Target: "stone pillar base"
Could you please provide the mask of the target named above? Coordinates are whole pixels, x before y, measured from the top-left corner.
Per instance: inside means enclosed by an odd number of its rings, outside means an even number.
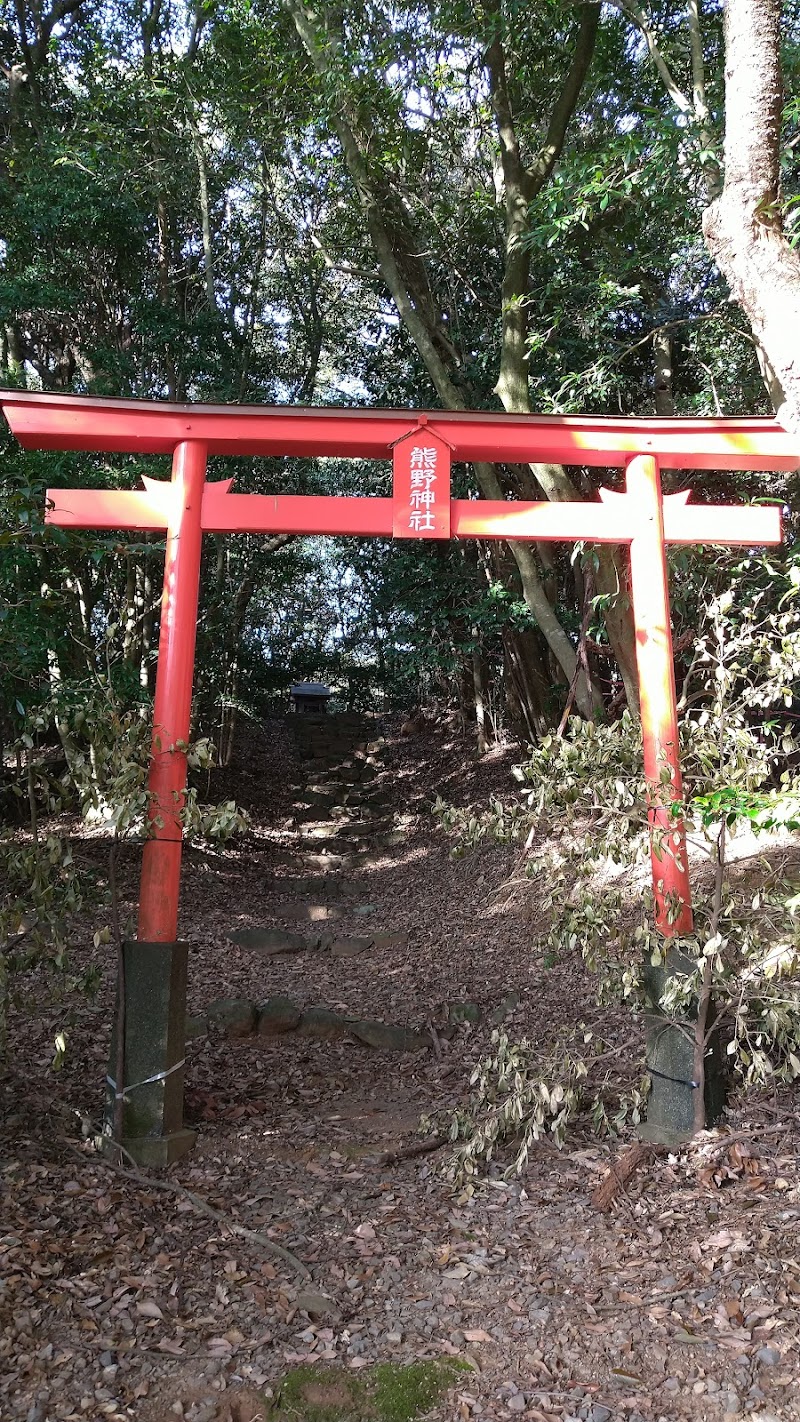
[[[196,1140],[196,1133],[186,1128],[165,1136],[124,1138],[122,1144],[125,1155],[121,1162],[123,1166],[132,1162],[139,1166],[154,1168],[164,1167],[180,1159],[192,1149]],[[103,1152],[113,1159],[118,1153],[116,1143],[109,1137],[104,1137]]]
[[[648,965],[645,972],[645,984],[650,1003],[650,1011],[645,1017],[647,1052],[646,1068],[650,1070],[651,1086],[647,1104],[647,1120],[638,1130],[640,1139],[673,1148],[694,1137],[696,1094],[700,1087],[694,1084],[694,1020],[697,1004],[690,1006],[682,1023],[672,1023],[660,1008],[660,1000],[671,974],[691,974],[694,970],[694,962],[676,949],[668,949],[665,964],[657,968]],[[720,1050],[718,1044],[707,1048],[704,1065],[704,1115],[707,1126],[718,1120],[724,1106],[724,1083]]]
[[[186,1154],[195,1140],[194,1133],[185,1129],[183,1119],[186,988],[189,944],[130,940],[123,944],[125,987],[125,1067],[122,1145],[137,1165],[164,1166]],[[108,1152],[112,1154],[115,1107],[115,1087],[108,1084],[104,1128]],[[109,1078],[114,1082],[116,1073],[116,1022],[110,1052]]]
[[[695,1130],[694,1117],[696,1088],[693,1084],[694,1046],[680,1026],[673,1025],[660,1014],[646,1017],[647,1065],[652,1078],[647,1104],[647,1121],[638,1131],[642,1139],[672,1147],[691,1138]]]

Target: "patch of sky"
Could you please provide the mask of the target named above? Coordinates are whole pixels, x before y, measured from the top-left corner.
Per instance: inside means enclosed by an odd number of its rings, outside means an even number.
[[[369,389],[360,378],[352,375],[346,375],[335,380],[333,388],[337,390],[347,399],[366,403],[369,399]]]

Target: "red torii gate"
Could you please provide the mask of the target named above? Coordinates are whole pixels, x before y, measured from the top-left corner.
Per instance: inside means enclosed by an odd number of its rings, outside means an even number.
[[[186,785],[186,756],[176,747],[189,738],[202,534],[247,532],[605,542],[629,544],[645,767],[650,805],[652,871],[657,924],[666,937],[692,930],[691,900],[683,823],[674,810],[682,795],[665,544],[776,544],[782,539],[779,506],[692,505],[687,492],[663,497],[659,468],[790,470],[800,465],[800,443],[770,417],[712,419],[518,416],[479,412],[191,405],[8,391],[0,399],[12,433],[28,448],[172,455],[172,481],[144,479],[144,491],[49,490],[46,520],[63,527],[166,531],[167,538],[150,775],[152,836],[144,846],[138,930],[141,945],[176,944],[181,850],[180,810]],[[230,481],[205,483],[209,455],[290,455],[392,459],[394,477],[392,498],[233,494]],[[600,502],[517,502],[450,499],[451,459],[624,467],[625,493],[600,489]],[[165,1101],[162,1134],[184,1137]],[[171,1151],[139,1150],[140,1159],[172,1159],[183,1144]],[[167,1081],[180,1062],[157,1075],[166,1098]],[[170,1079],[183,1102],[180,1075]]]

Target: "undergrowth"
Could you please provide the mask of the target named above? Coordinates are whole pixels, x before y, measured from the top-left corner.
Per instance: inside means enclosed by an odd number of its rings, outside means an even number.
[[[517,868],[503,888],[508,896],[534,891],[544,928],[531,947],[550,964],[579,953],[592,975],[599,1005],[627,1001],[634,1011],[654,1010],[699,1042],[700,1066],[719,1040],[735,1079],[746,1088],[800,1077],[800,898],[787,837],[774,832],[800,828],[800,791],[791,713],[800,670],[799,566],[777,570],[765,560],[747,559],[729,590],[708,600],[706,623],[682,686],[681,749],[685,798],[669,806],[676,820],[683,815],[689,844],[710,866],[693,872],[694,932],[665,941],[655,927],[648,871],[649,838],[640,726],[627,714],[607,726],[571,719],[562,736],[547,735],[514,770],[520,789],[512,800],[495,796],[481,812],[457,810],[438,798],[433,811],[451,838],[453,855],[461,857],[486,838],[520,844]],[[546,1133],[559,1146],[576,1116],[590,1117],[598,1132],[613,1132],[642,1118],[648,1083],[596,1078],[604,1052],[590,1032],[545,1055],[531,1041],[512,1042],[499,1031],[472,1075],[470,1099],[451,1121],[456,1178],[463,1185],[500,1152],[518,1172],[525,1166],[532,1143]],[[654,967],[665,970],[658,1000],[651,998]],[[784,579],[777,609],[771,577]],[[733,867],[743,847],[746,869]],[[759,838],[770,833],[767,855]]]

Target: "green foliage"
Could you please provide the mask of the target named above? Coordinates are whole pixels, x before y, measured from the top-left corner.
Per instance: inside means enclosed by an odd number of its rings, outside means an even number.
[[[581,1099],[581,1084],[587,1073],[587,1065],[567,1052],[547,1070],[535,1053],[531,1042],[526,1039],[511,1044],[503,1031],[493,1031],[491,1041],[493,1050],[478,1063],[469,1081],[474,1093],[468,1112],[455,1114],[451,1130],[452,1140],[466,1135],[466,1142],[457,1152],[455,1170],[457,1179],[467,1181],[475,1174],[477,1162],[490,1163],[498,1145],[514,1138],[516,1145],[515,1169],[520,1172],[527,1163],[531,1144],[547,1133],[561,1146],[568,1125],[576,1116]]]
[[[506,1165],[507,1172],[521,1174],[528,1163],[533,1143],[545,1137],[561,1148],[571,1123],[580,1115],[588,1113],[597,1133],[616,1135],[627,1124],[636,1125],[642,1118],[647,1092],[647,1079],[618,1095],[609,1115],[609,1097],[603,1087],[589,1081],[592,1061],[578,1050],[562,1045],[544,1058],[541,1049],[525,1037],[512,1044],[504,1031],[493,1031],[490,1050],[480,1059],[470,1078],[471,1094],[468,1103],[452,1116],[449,1136],[456,1146],[449,1169],[455,1184],[468,1198],[473,1192],[478,1175],[491,1161]],[[582,1044],[586,1049],[592,1041],[592,1032],[584,1032]]]
[[[74,842],[53,816],[75,806],[90,826],[100,827],[112,848],[121,839],[142,839],[153,830],[147,819],[151,801],[147,783],[151,736],[149,707],[124,708],[109,685],[96,684],[63,686],[26,719],[11,752],[18,752],[23,772],[10,788],[28,814],[28,828],[9,826],[0,833],[0,1058],[6,1054],[7,1009],[14,992],[14,981],[38,965],[63,976],[69,972],[69,943],[89,910],[100,906],[115,919],[113,868],[104,876],[76,861]],[[186,839],[226,840],[246,828],[246,817],[232,800],[215,806],[202,803],[195,787],[190,787],[180,813]],[[192,771],[209,770],[215,765],[214,749],[206,739],[179,745]],[[71,983],[89,992],[97,983],[94,969]],[[108,925],[95,932],[95,947],[111,939]],[[54,759],[53,741],[57,736],[64,760]]]
[[[404,7],[388,23],[379,6],[318,7],[312,21],[329,62],[326,74],[310,61],[285,4],[269,0],[254,8],[238,1],[225,7],[79,10],[50,35],[46,54],[34,55],[29,41],[42,22],[28,4],[3,4],[2,59],[26,75],[8,94],[8,179],[0,260],[1,365],[5,384],[108,394],[239,401],[430,406],[439,402],[431,376],[388,296],[364,212],[380,214],[415,308],[471,407],[495,409],[505,252],[496,124],[485,57],[498,25],[521,158],[534,163],[551,121],[575,37],[575,13],[561,5],[505,6],[500,14],[461,4]],[[533,409],[645,412],[652,408],[654,336],[670,335],[675,409],[684,413],[766,408],[751,344],[705,254],[699,231],[704,177],[718,147],[722,91],[720,14],[703,16],[708,119],[677,111],[627,14],[605,7],[591,67],[554,173],[531,204],[523,246],[530,260],[529,290],[518,298],[527,318],[527,362]],[[463,547],[424,550],[331,543],[266,549],[263,538],[231,538],[206,551],[198,635],[198,724],[228,754],[237,717],[262,715],[298,676],[336,681],[343,696],[407,706],[433,696],[469,708],[473,657],[479,661],[495,722],[535,729],[559,719],[566,695],[522,599],[516,570],[492,554],[471,562]],[[100,670],[151,688],[161,551],[156,539],[141,539],[129,558],[115,540],[41,533],[41,492],[45,484],[129,482],[141,472],[164,477],[162,461],[9,453],[8,511],[20,557],[11,579],[0,570],[15,645],[7,673],[24,705],[48,677],[47,649],[64,652],[63,680]],[[244,490],[389,493],[387,467],[265,459],[221,463]],[[580,589],[569,559],[559,551],[540,569],[563,626],[574,632],[580,621]],[[663,57],[687,95],[693,85],[684,12],[653,17]],[[375,192],[367,204],[344,160],[339,124],[346,115]],[[535,497],[525,470],[498,468],[507,497]],[[475,495],[474,470],[455,468],[458,496]],[[796,190],[794,147],[784,162],[787,195]],[[514,678],[523,633],[527,676]],[[784,61],[797,67],[791,26]],[[616,687],[612,668],[604,698],[613,707]],[[720,493],[746,487],[736,475]],[[544,683],[535,706],[530,683]],[[588,493],[599,476],[584,470]],[[109,645],[102,626],[118,628]]]
[[[356,4],[314,7],[313,27],[327,66],[312,63],[285,3],[80,7],[38,42],[46,18],[26,0],[0,0],[0,55],[6,80],[4,227],[0,248],[0,379],[6,386],[153,398],[431,407],[441,402],[432,374],[388,294],[373,235],[379,218],[414,311],[468,407],[496,409],[507,251],[498,135],[486,59],[492,40],[502,39],[508,96],[522,163],[534,165],[552,121],[576,35],[575,10],[561,5],[410,5],[394,12]],[[205,540],[197,643],[196,734],[231,755],[237,722],[276,709],[293,679],[329,679],[344,704],[409,706],[431,699],[456,705],[466,720],[481,700],[490,723],[542,741],[522,777],[531,801],[495,807],[465,835],[527,833],[532,813],[555,833],[583,815],[610,865],[634,867],[641,853],[641,781],[627,724],[547,740],[563,711],[567,688],[522,597],[518,572],[502,548],[236,537]],[[701,17],[707,115],[668,94],[636,26],[620,8],[603,7],[595,52],[554,172],[530,204],[519,248],[530,266],[526,288],[511,298],[527,318],[526,361],[532,407],[540,411],[652,412],[656,342],[667,340],[672,376],[667,396],[683,415],[767,409],[752,343],[702,245],[699,219],[719,150],[722,86],[721,11]],[[168,473],[162,458],[22,452],[4,437],[0,521],[0,732],[7,797],[29,797],[13,766],[35,754],[34,804],[50,813],[68,791],[121,833],[135,830],[147,808],[142,753],[159,629],[164,539],[70,533],[43,526],[46,487],[127,487]],[[747,670],[762,614],[774,619],[792,574],[748,556],[738,565],[707,550],[674,552],[677,645],[697,626],[700,607],[737,580],[753,589],[728,628],[732,695],[751,687],[740,725],[728,718],[723,760],[702,715],[715,704],[702,659],[677,658],[686,701],[687,766],[700,833],[712,833],[716,814],[764,827],[794,823],[793,787],[775,782],[773,716],[787,732],[797,672],[773,620],[762,657],[780,657],[784,700],[759,704],[765,679]],[[265,458],[215,461],[214,477],[234,477],[242,491],[389,495],[389,462]],[[597,956],[614,961],[611,908],[601,932],[587,876],[575,863],[565,834],[549,868],[556,894],[580,886],[569,907],[566,942],[597,942]],[[576,642],[591,548],[576,560],[558,547],[536,565],[561,625]],[[696,491],[714,499],[794,496],[790,476],[704,471]],[[684,10],[652,16],[660,54],[685,96],[696,79]],[[609,720],[619,715],[620,685],[596,600],[590,659]],[[796,101],[788,101],[782,185],[791,219],[798,189]],[[94,717],[79,725],[80,704],[101,683],[115,694],[107,720],[131,754],[126,760]],[[496,465],[506,498],[537,497],[536,471]],[[364,160],[358,183],[347,166],[342,118]],[[455,465],[457,496],[476,496],[475,470]],[[799,69],[794,20],[783,40],[787,74]],[[586,469],[574,475],[587,498],[609,473]],[[209,831],[192,790],[186,804],[187,828]],[[68,762],[67,779],[44,764],[58,744]],[[637,952],[650,944],[646,923],[630,926]],[[583,771],[591,760],[602,768],[596,785]],[[235,827],[231,808],[214,823]]]

